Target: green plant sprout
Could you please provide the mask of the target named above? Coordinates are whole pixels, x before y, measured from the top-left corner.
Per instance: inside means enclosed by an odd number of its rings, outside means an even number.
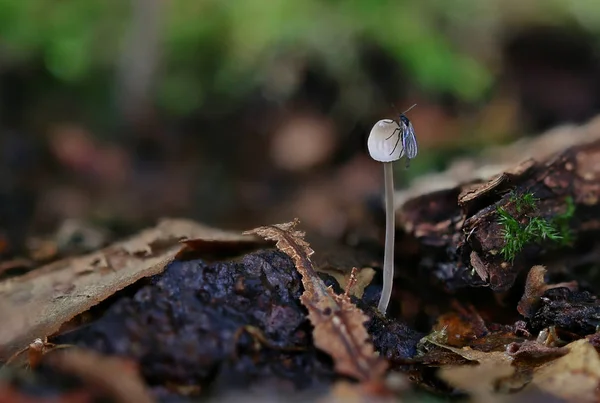
[[[501,250],[504,259],[512,262],[520,251],[521,252],[526,245],[533,242],[538,243],[548,240],[558,243],[563,246],[571,244],[572,240],[572,235],[568,223],[569,219],[574,215],[575,207],[572,197],[567,197],[565,201],[567,205],[567,210],[563,213],[558,215],[551,219],[547,219],[540,217],[528,217],[528,222],[522,223],[501,207],[496,208],[499,218],[499,222],[503,227],[503,233],[505,244]],[[528,193],[521,195],[515,195],[511,196],[510,201],[514,203],[516,212],[519,213],[537,210],[537,203],[539,199],[535,198],[532,193]]]

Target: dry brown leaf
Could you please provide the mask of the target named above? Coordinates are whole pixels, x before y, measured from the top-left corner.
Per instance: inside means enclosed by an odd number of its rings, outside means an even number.
[[[481,317],[474,307],[470,305],[466,307],[461,306],[458,302],[454,301],[451,303],[455,310],[445,313],[438,317],[437,321],[432,330],[438,332],[442,331],[446,334],[445,345],[456,347],[462,347],[469,344],[471,341],[479,339],[485,336],[489,331]]]
[[[335,294],[331,287],[326,287],[324,283],[316,273],[310,258],[314,252],[303,238],[305,233],[294,229],[300,220],[296,219],[292,222],[260,227],[243,234],[255,234],[263,237],[268,240],[274,240],[278,249],[289,255],[294,261],[297,269],[302,276],[302,280],[305,290],[301,297],[301,301],[307,308],[309,312],[309,318],[314,327],[313,333],[315,345],[333,357],[336,371],[363,381],[380,379],[386,371],[388,365],[386,361],[376,355],[373,345],[369,341],[369,336],[363,324],[370,319],[351,302],[348,296]]]
[[[509,377],[514,374],[515,368],[503,361],[495,362],[492,358],[489,361],[485,360],[478,365],[454,366],[447,366],[440,369],[439,374],[440,378],[457,388],[470,394],[471,398],[471,402],[479,402],[484,403],[502,401],[500,396],[496,393],[496,385],[500,379]]]
[[[438,342],[432,339],[427,339],[427,341],[433,344],[453,352],[459,355],[468,360],[472,361],[476,361],[482,363],[486,362],[501,363],[506,363],[510,365],[514,359],[510,355],[503,351],[494,351],[486,352],[473,349],[469,347],[458,348],[446,345]]]
[[[487,352],[475,350],[469,347],[457,348],[449,346],[439,343],[434,340],[427,340],[431,343],[455,353],[470,361],[476,361],[480,365],[446,366],[440,369],[439,373],[439,377],[447,382],[451,385],[470,394],[473,402],[493,402],[500,401],[500,397],[496,394],[499,380],[510,377],[515,373],[515,369],[512,365],[513,359],[511,356],[504,352],[495,351]]]
[[[515,353],[514,346],[508,345],[508,353],[496,352],[489,353],[467,349],[460,349],[444,347],[468,359],[475,359],[481,365],[471,366],[446,366],[440,370],[439,376],[451,385],[469,393],[475,402],[527,401],[529,397],[536,396],[547,399],[551,396],[573,402],[596,402],[600,396],[597,391],[600,384],[600,358],[592,345],[586,340],[578,340],[563,348],[548,348],[541,345],[535,345],[533,341],[525,342],[522,353]],[[521,390],[511,397],[502,395],[502,392]],[[546,364],[541,364],[540,359],[554,359]],[[508,356],[514,357],[513,365],[507,360]],[[529,385],[523,389],[524,383]]]
[[[237,253],[244,253],[250,250],[265,244],[265,241],[257,236],[243,235],[238,232],[232,232],[219,229],[211,228],[210,233],[205,233],[200,236],[196,235],[192,235],[181,242],[183,246],[174,258],[179,259],[184,259],[190,254],[206,256],[211,255],[222,257],[232,254],[232,249]]]
[[[160,273],[181,248],[180,240],[187,238],[198,238],[226,242],[238,242],[252,238],[211,228],[188,220],[168,219],[160,222],[156,227],[145,230],[127,240],[116,243],[96,252],[84,256],[66,259],[49,264],[24,275],[0,282],[0,360],[4,360],[36,339],[47,337],[58,331],[61,325],[127,286],[142,278]]]
[[[133,362],[120,358],[103,356],[94,352],[77,349],[48,356],[47,361],[52,367],[62,372],[74,375],[83,381],[86,389],[94,392],[99,395],[111,397],[113,401],[120,403],[148,403],[156,401],[147,389],[144,381],[140,375],[137,366]]]
[[[571,343],[566,346],[570,350],[568,354],[558,359],[540,367],[535,371],[530,388],[534,386],[546,392],[570,402],[596,402],[600,400],[600,358],[594,347],[585,338]]]

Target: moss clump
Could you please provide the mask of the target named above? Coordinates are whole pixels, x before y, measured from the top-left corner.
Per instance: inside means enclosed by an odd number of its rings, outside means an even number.
[[[498,219],[503,228],[503,233],[505,244],[501,250],[504,259],[512,262],[518,253],[522,251],[525,246],[530,243],[541,243],[548,240],[558,243],[563,246],[571,244],[572,240],[572,234],[569,227],[568,222],[573,215],[575,210],[575,206],[571,197],[566,197],[567,208],[565,212],[550,219],[543,218],[532,214],[537,212],[537,203],[539,200],[531,193],[527,193],[522,195],[515,195],[511,196],[510,200],[514,205],[515,211],[520,215],[524,216],[524,220],[520,221],[512,215],[505,209],[501,207],[497,207]]]

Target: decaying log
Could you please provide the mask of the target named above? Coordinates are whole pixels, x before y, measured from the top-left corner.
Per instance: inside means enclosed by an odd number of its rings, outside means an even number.
[[[398,218],[405,231],[418,240],[424,258],[421,262],[422,266],[440,280],[449,289],[473,286],[488,286],[495,291],[506,291],[512,286],[519,274],[537,264],[544,264],[566,254],[586,254],[599,241],[600,225],[600,139],[590,143],[573,146],[543,161],[528,160],[485,181],[477,181],[423,195],[407,201],[398,211]],[[571,199],[575,210],[567,222],[573,242],[562,246],[550,241],[528,243],[512,258],[507,258],[501,251],[505,245],[504,228],[499,219],[499,207],[524,225],[534,217],[546,220],[551,220],[566,213]],[[535,208],[522,211],[515,201],[528,193],[535,197]]]
[[[600,115],[581,126],[569,125],[563,125],[552,129],[538,136],[522,138],[511,144],[499,146],[485,147],[478,155],[458,158],[452,161],[445,171],[438,173],[432,173],[420,176],[414,179],[408,188],[397,190],[395,197],[396,209],[400,208],[408,200],[431,192],[451,189],[467,182],[476,181],[482,181],[518,165],[523,161],[530,159],[537,161],[546,161],[554,155],[571,147],[600,140]]]

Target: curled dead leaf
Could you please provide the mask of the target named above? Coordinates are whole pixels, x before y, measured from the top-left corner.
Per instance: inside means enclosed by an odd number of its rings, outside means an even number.
[[[350,287],[349,294],[360,299],[363,295],[366,287],[371,284],[375,274],[375,270],[369,267],[356,270],[355,278],[352,283],[352,287]],[[329,267],[328,269],[321,269],[316,271],[330,275],[336,280],[342,289],[346,290],[351,282],[352,272],[346,272],[338,271]]]
[[[327,287],[317,274],[311,261],[310,257],[314,252],[304,238],[305,233],[294,229],[299,222],[298,218],[292,222],[261,227],[243,233],[246,234],[256,234],[270,240],[276,241],[277,248],[290,256],[302,276],[302,280],[305,290],[301,297],[301,302],[308,308],[309,318],[314,327],[313,333],[315,345],[333,357],[336,371],[363,381],[380,379],[386,371],[388,366],[387,362],[376,354],[364,324],[369,318],[351,302],[348,295],[337,295],[331,287]]]
[[[526,340],[520,343],[514,342],[509,344],[506,350],[508,354],[516,359],[526,359],[530,360],[551,359],[557,358],[566,355],[569,351],[566,347],[561,347],[549,346],[536,340]]]
[[[518,305],[517,309],[520,314],[527,318],[531,318],[536,312],[540,299],[546,291],[550,289],[564,287],[573,290],[577,290],[577,284],[575,281],[556,284],[552,285],[546,284],[545,279],[546,270],[544,266],[536,265],[531,268],[527,277],[524,293]]]

